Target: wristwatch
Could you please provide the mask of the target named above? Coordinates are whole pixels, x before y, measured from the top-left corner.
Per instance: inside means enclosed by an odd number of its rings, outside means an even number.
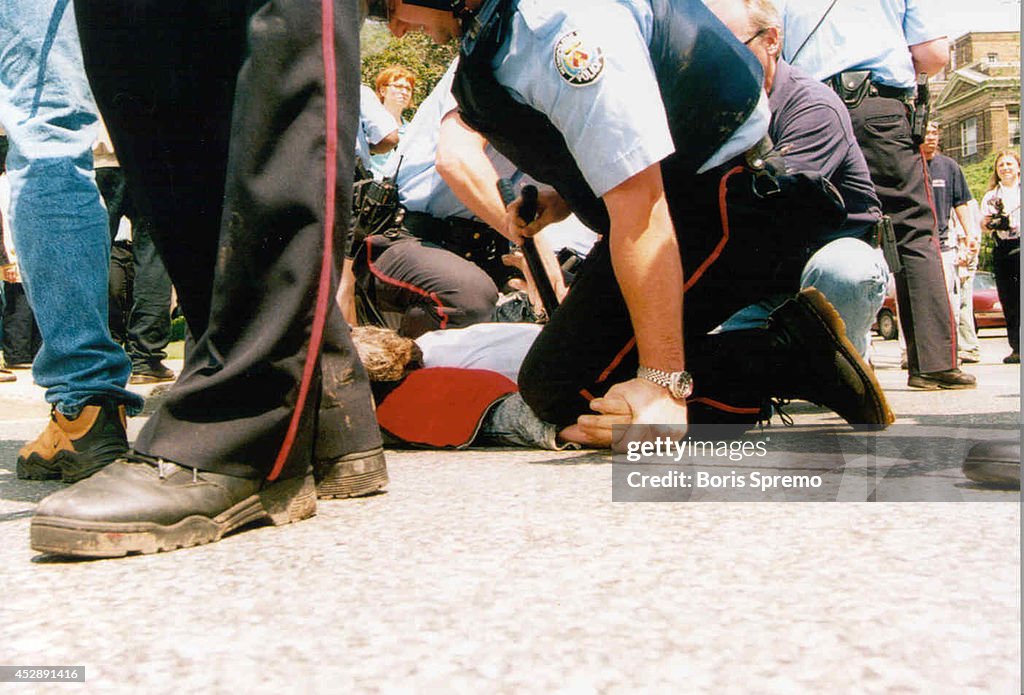
[[[682,400],[690,396],[693,392],[693,381],[691,376],[687,371],[671,372],[640,366],[637,371],[637,377],[650,381],[667,389],[672,397],[678,400]]]

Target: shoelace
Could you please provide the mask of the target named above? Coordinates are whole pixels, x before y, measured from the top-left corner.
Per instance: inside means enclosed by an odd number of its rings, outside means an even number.
[[[759,419],[758,423],[761,428],[771,427],[772,416],[777,414],[784,426],[789,427],[794,426],[795,422],[790,414],[783,409],[791,403],[791,400],[786,398],[777,398],[773,397],[769,399],[770,409],[766,416]]]
[[[153,457],[135,452],[130,450],[123,458],[126,462],[133,463],[142,463],[156,467],[160,479],[165,480],[178,469],[192,470],[192,483],[198,483],[198,469],[180,465],[173,462],[167,461],[159,457]]]

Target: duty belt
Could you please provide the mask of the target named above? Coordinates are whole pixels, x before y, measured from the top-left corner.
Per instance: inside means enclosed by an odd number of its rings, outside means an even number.
[[[500,288],[511,271],[502,262],[501,257],[510,251],[508,240],[483,222],[454,217],[441,219],[426,213],[407,211],[402,225],[406,231],[415,236],[445,249],[476,264],[495,280]]]
[[[912,107],[914,103],[915,95],[915,88],[898,88],[872,82],[869,92],[872,96],[897,99]]]

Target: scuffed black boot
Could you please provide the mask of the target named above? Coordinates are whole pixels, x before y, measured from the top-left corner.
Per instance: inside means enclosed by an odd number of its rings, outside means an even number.
[[[131,452],[89,478],[49,496],[38,505],[30,527],[31,545],[34,550],[62,555],[92,557],[117,557],[133,554],[147,554],[215,542],[231,531],[257,521],[281,525],[309,518],[316,513],[316,495],[311,475],[270,482],[201,471]]]
[[[894,421],[895,417],[873,372],[846,337],[845,325],[838,313],[820,291],[809,287],[784,303],[770,315],[767,325],[770,345],[768,387],[772,397],[806,400],[831,409],[855,427],[884,428]]]

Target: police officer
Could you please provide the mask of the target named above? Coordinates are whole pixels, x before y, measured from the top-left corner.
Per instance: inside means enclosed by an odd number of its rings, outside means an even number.
[[[372,171],[372,155],[389,153],[399,144],[399,125],[392,114],[388,112],[369,86],[360,84],[360,112],[359,127],[356,132],[356,153],[366,172]]]
[[[975,378],[957,369],[956,327],[946,293],[934,212],[929,200],[926,168],[911,126],[924,133],[925,122],[911,123],[917,73],[936,74],[948,61],[948,41],[931,23],[922,4],[916,0],[871,0],[857,3],[831,2],[824,0],[779,0],[787,39],[783,57],[820,80],[826,80],[847,92],[846,99],[857,138],[867,162],[884,211],[892,218],[902,271],[896,273],[897,296],[908,353],[909,387],[927,389],[958,389],[975,387]],[[868,71],[866,78],[855,76],[853,71]]]
[[[586,13],[571,13],[572,3],[489,0],[396,2],[372,6],[371,13],[387,17],[395,35],[419,27],[438,41],[460,34],[460,20],[467,29],[455,90],[465,120],[528,174],[551,185],[583,222],[605,236],[526,360],[519,382],[525,398],[543,419],[563,426],[575,422],[611,437],[610,427],[618,422],[687,424],[687,397],[692,406],[756,418],[760,399],[770,392],[824,402],[852,421],[883,424],[892,418],[879,388],[845,337],[834,311],[817,292],[806,292],[773,314],[772,329],[706,338],[704,333],[765,290],[754,281],[736,282],[765,266],[751,246],[729,235],[737,232],[718,203],[720,191],[749,186],[752,172],[743,166],[743,157],[767,132],[768,115],[758,62],[699,1],[590,3]],[[718,396],[745,401],[741,407],[719,401]],[[687,299],[684,355],[683,291]],[[836,358],[850,368],[839,375]]]
[[[366,237],[354,251],[357,279],[376,319],[408,337],[416,337],[428,331],[463,327],[493,319],[499,291],[510,277],[511,269],[501,261],[509,251],[509,240],[495,229],[505,227],[505,209],[496,185],[500,178],[517,185],[525,179],[518,169],[460,120],[451,87],[458,61],[454,62],[419,108],[385,174],[394,177],[402,210],[401,228]]]
[[[800,273],[800,287],[814,287],[822,292],[843,318],[849,339],[862,355],[867,356],[870,329],[884,300],[889,274],[877,241],[881,212],[865,159],[855,139],[847,110],[838,96],[825,85],[780,58],[783,42],[781,18],[771,0],[716,0],[707,4],[757,57],[765,72],[765,86],[772,115],[769,134],[775,147],[782,152],[787,170],[817,172],[827,177],[841,194],[847,214],[843,224],[824,229],[819,238],[810,239],[809,256]],[[787,297],[781,294],[745,308],[723,323],[723,331],[761,324],[771,310]],[[793,249],[793,262],[805,260],[801,249]]]
[[[42,551],[101,557],[168,550],[216,541],[229,531],[260,519],[279,525],[312,517],[318,496],[334,497],[376,491],[387,479],[367,379],[334,301],[336,227],[344,230],[349,211],[358,110],[358,8],[355,0],[326,0],[321,3],[117,3],[81,0],[75,7],[88,77],[129,180],[139,193],[139,204],[154,223],[153,238],[176,288],[194,341],[179,380],[137,437],[134,451],[85,480],[40,502],[31,524],[32,547]]]

